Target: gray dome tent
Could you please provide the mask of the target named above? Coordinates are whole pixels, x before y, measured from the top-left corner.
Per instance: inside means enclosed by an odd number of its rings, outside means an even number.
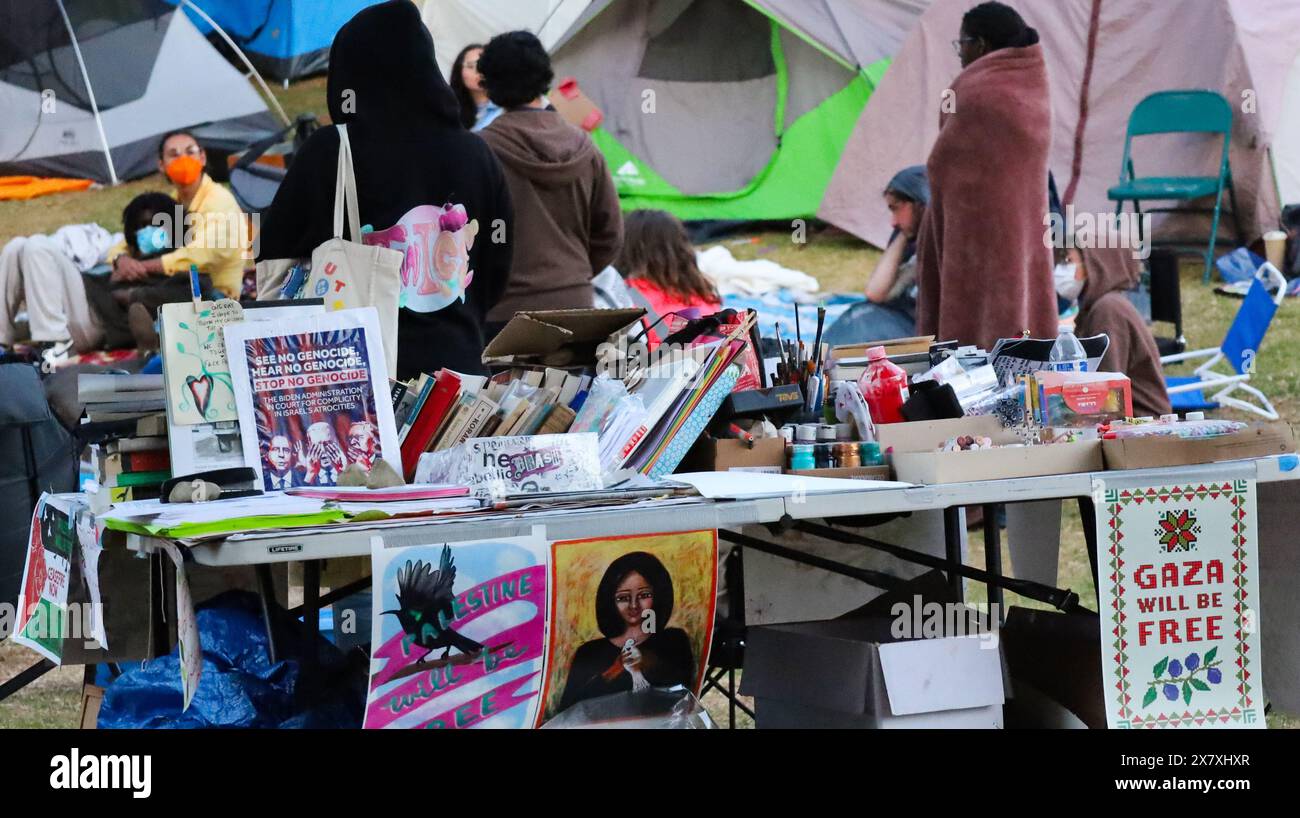
[[[0,173],[82,177],[109,184],[145,175],[155,170],[157,140],[168,131],[189,127],[208,148],[233,151],[275,132],[276,124],[262,99],[241,73],[226,62],[186,17],[159,0],[0,0],[0,161]]]

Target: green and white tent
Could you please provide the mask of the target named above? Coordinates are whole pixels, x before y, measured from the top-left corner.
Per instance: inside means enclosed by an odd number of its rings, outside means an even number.
[[[589,4],[552,48],[557,80],[571,76],[606,115],[603,124],[591,135],[608,160],[625,209],[660,208],[686,219],[782,220],[811,216],[818,211],[824,192],[834,177],[855,172],[840,162],[844,147],[888,61],[928,4],[927,0],[598,0]]]

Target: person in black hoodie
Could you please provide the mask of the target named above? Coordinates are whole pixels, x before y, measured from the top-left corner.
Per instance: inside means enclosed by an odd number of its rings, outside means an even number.
[[[404,380],[445,367],[464,373],[481,374],[485,314],[499,301],[511,269],[513,210],[502,167],[484,142],[461,126],[458,102],[436,64],[432,37],[410,0],[392,0],[360,11],[337,33],[331,48],[327,89],[329,113],[334,124],[346,124],[353,152],[361,223],[375,227],[362,240],[404,251],[398,332],[398,377]],[[332,235],[335,176],[339,139],[336,127],[318,129],[300,149],[262,223],[258,259],[304,258]]]

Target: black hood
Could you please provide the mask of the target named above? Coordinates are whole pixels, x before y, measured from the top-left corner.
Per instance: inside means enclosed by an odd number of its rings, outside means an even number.
[[[392,0],[362,10],[340,29],[331,46],[327,93],[329,113],[334,124],[359,122],[408,131],[413,128],[443,127],[461,129],[459,107],[454,93],[442,75],[436,61],[433,40],[414,3],[409,0]]]

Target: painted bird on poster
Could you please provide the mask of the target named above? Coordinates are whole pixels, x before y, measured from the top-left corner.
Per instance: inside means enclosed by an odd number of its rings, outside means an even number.
[[[398,609],[385,611],[383,614],[396,616],[404,631],[403,648],[409,651],[412,644],[424,648],[427,652],[415,663],[422,664],[435,649],[445,648],[442,659],[446,659],[453,647],[465,654],[472,655],[483,650],[483,645],[459,633],[449,626],[453,618],[454,583],[456,571],[449,546],[444,545],[437,570],[431,563],[409,561],[399,570],[396,578]]]

